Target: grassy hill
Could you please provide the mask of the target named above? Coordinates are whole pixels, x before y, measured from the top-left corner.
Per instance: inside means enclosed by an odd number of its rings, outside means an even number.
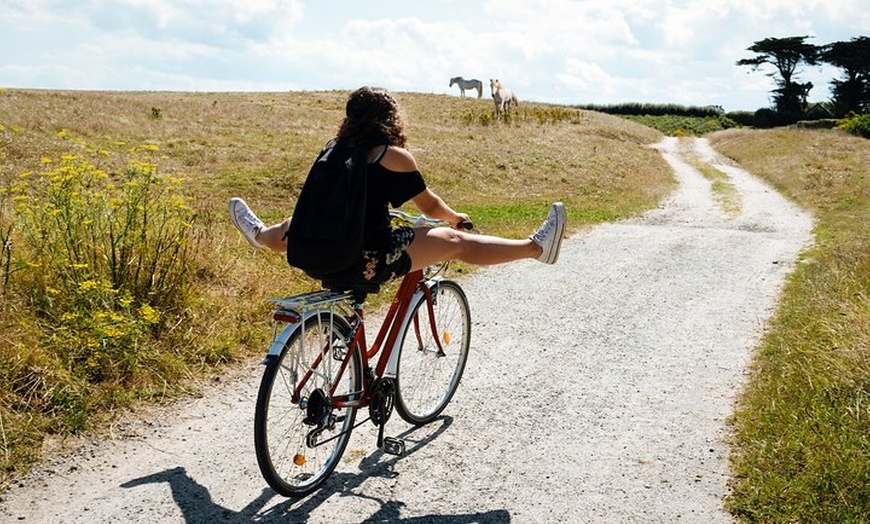
[[[225,204],[231,196],[243,196],[264,219],[277,221],[289,215],[312,159],[339,125],[347,92],[237,93],[72,92],[7,89],[0,91],[0,322],[0,423],[3,466],[0,487],[38,458],[46,438],[97,429],[120,409],[140,401],[161,402],[196,387],[197,381],[219,375],[226,366],[262,353],[270,333],[267,296],[294,293],[317,287],[277,255],[253,251],[229,223]],[[456,209],[467,212],[484,233],[524,237],[537,227],[551,201],[564,200],[572,228],[627,216],[655,206],[673,185],[672,176],[658,153],[646,146],[661,139],[659,132],[609,115],[525,102],[506,124],[493,122],[490,101],[398,92],[412,149],[428,183]]]

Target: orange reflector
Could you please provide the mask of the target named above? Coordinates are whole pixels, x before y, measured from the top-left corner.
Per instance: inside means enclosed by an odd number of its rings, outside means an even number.
[[[293,460],[294,464],[298,466],[302,466],[305,464],[306,460],[305,456],[301,454],[295,454]]]
[[[451,336],[450,338],[450,333],[447,331],[446,330],[443,334],[443,340],[445,344],[450,344]]]

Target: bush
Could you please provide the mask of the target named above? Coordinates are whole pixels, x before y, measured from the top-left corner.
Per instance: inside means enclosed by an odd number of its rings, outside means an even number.
[[[866,138],[870,138],[870,114],[857,115],[853,114],[838,122],[837,127],[852,134]]]
[[[187,279],[185,260],[188,233],[192,219],[192,211],[178,192],[180,180],[160,175],[155,164],[134,157],[125,171],[111,175],[77,155],[66,155],[58,161],[43,158],[44,172],[23,174],[19,182],[9,188],[6,196],[11,197],[11,215],[12,245],[17,247],[12,253],[13,271],[18,273],[18,290],[29,298],[28,302],[47,316],[68,309],[66,301],[73,300],[83,282],[96,282],[128,295],[134,302],[169,308],[183,302],[181,295]]]
[[[761,108],[755,112],[754,119],[754,126],[758,128],[765,129],[784,126],[794,125],[804,117],[801,113],[782,111],[778,111],[768,108]]]
[[[623,116],[629,115],[636,116],[676,116],[702,118],[716,118],[724,114],[723,108],[716,106],[684,106],[676,104],[627,103],[622,104],[604,105],[589,104],[572,106],[581,109]]]
[[[727,118],[741,126],[748,127],[755,127],[755,113],[748,111],[731,111],[726,114]]]
[[[693,135],[698,136],[739,126],[738,124],[724,115],[713,117],[700,117],[673,115],[621,115],[621,117],[650,127],[670,136],[684,136]]]
[[[123,402],[118,392],[142,379],[160,381],[169,359],[160,355],[164,326],[174,321],[189,303],[192,210],[180,192],[180,180],[159,174],[156,164],[147,160],[157,148],[145,146],[121,153],[129,156],[129,166],[115,173],[106,172],[80,155],[64,155],[61,159],[43,158],[41,170],[17,175],[0,176],[0,263],[4,269],[0,283],[0,309],[17,323],[28,323],[29,330],[41,333],[24,340],[0,344],[0,379],[11,385],[3,402],[22,412],[31,412],[38,423],[34,431],[75,432],[87,426],[90,415]],[[106,151],[89,150],[98,160]]]

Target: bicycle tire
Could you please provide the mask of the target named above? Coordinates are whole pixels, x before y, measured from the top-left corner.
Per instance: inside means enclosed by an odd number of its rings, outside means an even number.
[[[280,494],[289,497],[301,497],[318,489],[326,480],[338,464],[350,438],[356,415],[356,408],[327,409],[335,418],[332,428],[324,428],[314,447],[307,446],[307,435],[316,428],[303,422],[308,410],[291,401],[293,392],[330,337],[334,343],[316,368],[301,393],[302,399],[311,399],[313,390],[330,391],[342,363],[337,357],[346,355],[348,338],[352,327],[341,317],[324,311],[306,319],[301,327],[294,331],[277,358],[267,364],[260,385],[255,409],[254,442],[258,465],[267,484]],[[358,398],[362,388],[362,361],[358,350],[354,348],[335,395],[349,395],[352,400]]]
[[[467,361],[470,343],[471,329],[470,309],[465,293],[457,283],[446,279],[432,285],[433,307],[436,329],[443,351],[439,352],[431,329],[428,303],[425,296],[420,296],[410,308],[411,314],[403,332],[398,356],[396,410],[403,420],[414,425],[422,425],[430,422],[440,415],[456,392]]]

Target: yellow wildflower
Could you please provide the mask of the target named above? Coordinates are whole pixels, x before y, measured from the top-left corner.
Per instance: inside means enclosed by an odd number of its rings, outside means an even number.
[[[158,322],[160,316],[160,312],[156,310],[147,304],[143,304],[139,309],[139,313],[144,321],[150,324],[154,324]]]
[[[79,289],[82,291],[89,291],[97,289],[99,287],[99,283],[93,280],[82,281],[79,285]]]

